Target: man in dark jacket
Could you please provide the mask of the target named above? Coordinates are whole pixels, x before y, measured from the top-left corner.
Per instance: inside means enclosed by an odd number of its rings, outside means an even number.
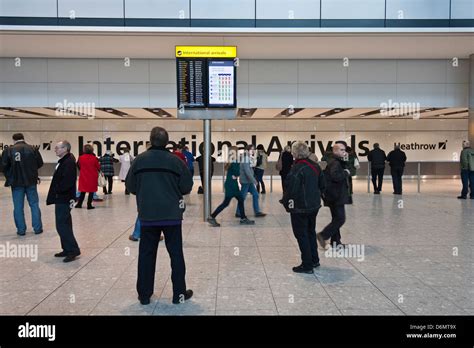
[[[345,204],[349,204],[349,194],[348,177],[350,173],[349,169],[344,169],[344,158],[347,157],[345,144],[335,144],[333,147],[333,155],[328,163],[324,173],[326,187],[324,191],[323,199],[326,206],[330,208],[332,220],[321,232],[316,235],[322,249],[326,249],[327,245],[327,240],[331,239],[331,243],[336,246],[342,245],[340,231],[340,229],[345,222]]]
[[[39,206],[39,199],[37,190],[38,178],[38,169],[43,166],[43,160],[41,155],[37,149],[25,142],[23,134],[17,133],[13,135],[14,145],[7,148],[2,155],[2,161],[3,169],[6,179],[5,186],[11,186],[14,209],[14,219],[18,235],[23,236],[26,232],[26,226],[24,214],[24,200],[26,195],[31,211],[32,224],[35,234],[39,234],[43,232],[41,213]]]
[[[374,194],[378,194],[382,191],[383,177],[385,169],[385,163],[387,159],[385,152],[381,149],[378,143],[374,143],[373,148],[368,155],[368,161],[370,162],[371,166],[372,181],[374,188]]]
[[[395,145],[394,150],[389,153],[387,157],[387,161],[389,162],[391,169],[391,173],[394,191],[393,193],[398,195],[402,195],[402,178],[404,170],[406,160],[407,160],[406,154],[401,150],[399,145]]]
[[[172,154],[165,148],[169,140],[167,131],[160,127],[156,127],[151,130],[150,139],[151,147],[134,160],[126,178],[126,189],[137,196],[138,216],[141,226],[141,237],[139,247],[137,290],[140,303],[145,305],[150,303],[150,299],[154,291],[154,284],[156,261],[159,240],[162,232],[164,233],[166,247],[171,259],[173,291],[173,303],[178,304],[192,297],[193,291],[186,289],[185,276],[185,264],[182,241],[182,221],[185,208],[183,196],[191,192],[193,184],[192,176],[184,161]]]
[[[299,142],[293,145],[292,151],[295,158],[295,162],[287,176],[285,185],[286,189],[282,200],[286,210],[290,213],[293,232],[297,240],[301,254],[302,264],[292,268],[295,273],[313,273],[313,268],[319,267],[319,258],[317,250],[316,233],[316,219],[321,203],[321,192],[324,191],[324,182],[321,169],[319,165],[309,159],[310,151],[307,144],[303,142]]]
[[[71,212],[75,202],[77,173],[76,162],[74,156],[70,153],[71,149],[71,144],[67,141],[61,141],[55,147],[55,153],[60,158],[56,167],[51,183],[47,198],[47,205],[55,204],[55,210],[56,228],[61,240],[62,252],[55,254],[55,257],[65,257],[63,262],[70,262],[76,259],[80,254],[80,250],[77,242],[74,236],[73,232]]]

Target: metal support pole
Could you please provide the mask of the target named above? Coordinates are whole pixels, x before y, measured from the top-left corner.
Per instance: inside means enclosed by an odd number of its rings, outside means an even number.
[[[370,176],[371,168],[370,161],[367,162],[368,166],[367,182],[367,192],[370,193]]]
[[[270,191],[272,194],[273,190],[273,175],[274,174],[270,173]]]
[[[203,121],[204,155],[203,161],[204,167],[204,180],[205,184],[203,188],[204,190],[203,220],[206,221],[209,217],[211,213],[211,194],[212,190],[211,185],[211,176],[210,178],[211,170],[211,120],[207,119]]]
[[[417,192],[420,193],[421,189],[421,162],[418,162],[417,165]]]

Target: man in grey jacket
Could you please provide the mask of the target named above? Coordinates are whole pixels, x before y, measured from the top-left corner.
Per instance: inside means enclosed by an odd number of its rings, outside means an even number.
[[[251,166],[252,161],[251,156],[253,155],[255,150],[253,145],[251,144],[247,146],[247,149],[241,158],[240,169],[240,174],[241,192],[244,202],[249,191],[252,195],[253,199],[253,206],[254,212],[256,217],[263,217],[267,215],[260,211],[259,202],[259,194],[256,188],[257,181],[254,176],[254,172]],[[240,212],[237,206],[236,217],[240,217]]]

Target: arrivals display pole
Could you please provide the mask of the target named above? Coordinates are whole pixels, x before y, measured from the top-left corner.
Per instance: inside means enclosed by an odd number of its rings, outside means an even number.
[[[206,221],[210,217],[211,211],[211,196],[212,192],[211,181],[211,120],[207,119],[203,121],[204,152],[203,160],[204,168],[204,180],[205,184],[203,188],[204,190],[203,220]]]
[[[233,46],[176,46],[177,88],[178,119],[196,119],[203,120],[203,151],[202,155],[203,173],[203,220],[206,221],[211,215],[211,195],[212,191],[211,182],[212,162],[211,119],[236,119],[237,97],[236,67],[238,66],[237,47]]]

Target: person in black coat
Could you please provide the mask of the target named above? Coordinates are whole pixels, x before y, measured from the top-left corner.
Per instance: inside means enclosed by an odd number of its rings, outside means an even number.
[[[76,259],[80,254],[80,250],[77,242],[74,236],[72,223],[71,210],[75,202],[77,173],[76,160],[70,152],[72,147],[69,142],[64,140],[58,143],[55,147],[55,153],[60,158],[52,179],[49,191],[47,197],[47,205],[55,204],[55,210],[56,228],[61,240],[62,252],[55,254],[55,257],[65,257],[63,262],[70,262]]]
[[[394,150],[389,153],[387,157],[387,161],[389,162],[391,169],[391,173],[394,191],[393,193],[398,195],[402,195],[402,178],[406,161],[407,159],[405,152],[401,150],[399,145],[395,145]]]
[[[316,235],[322,249],[326,249],[328,240],[331,239],[331,243],[336,246],[343,245],[341,241],[340,229],[345,222],[345,204],[349,204],[349,191],[348,178],[351,172],[347,169],[344,169],[344,158],[347,156],[346,151],[346,146],[343,144],[335,144],[332,149],[334,154],[330,159],[324,172],[326,186],[323,195],[324,204],[330,208],[332,220],[321,232]]]
[[[186,288],[185,276],[186,270],[183,251],[182,228],[183,215],[185,208],[183,197],[191,192],[193,184],[192,175],[185,162],[175,155],[170,153],[166,148],[169,138],[167,131],[160,127],[155,127],[151,130],[150,137],[151,147],[146,151],[135,158],[127,175],[126,182],[126,189],[137,197],[138,215],[140,222],[140,238],[138,262],[137,292],[139,300],[142,305],[150,305],[150,299],[154,292],[156,263],[159,240],[163,232],[166,247],[171,259],[173,295],[172,303],[177,304],[182,303],[192,297],[193,291]]]
[[[309,159],[311,153],[306,142],[299,142],[293,145],[292,151],[296,160],[286,178],[286,189],[282,200],[286,211],[290,213],[293,232],[297,241],[301,254],[302,264],[292,268],[295,273],[314,273],[313,268],[319,267],[319,258],[317,250],[316,233],[316,218],[321,205],[321,192],[324,191],[324,178],[321,169],[318,164]]]
[[[368,155],[368,161],[370,162],[371,166],[372,181],[374,188],[374,194],[378,194],[382,191],[383,177],[385,169],[385,163],[387,159],[385,152],[381,149],[378,143],[374,143],[373,148]]]

